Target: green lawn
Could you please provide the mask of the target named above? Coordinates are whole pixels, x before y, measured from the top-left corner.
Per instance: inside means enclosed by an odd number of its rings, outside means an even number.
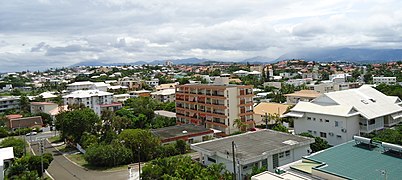
[[[91,170],[104,171],[118,171],[125,170],[127,169],[127,165],[122,165],[114,167],[99,167],[93,166],[89,164],[88,163],[84,158],[84,155],[80,153],[78,154],[72,154],[66,155],[67,158],[79,165],[83,167]]]
[[[52,143],[56,143],[64,141],[59,137],[61,136],[54,136],[47,139]]]

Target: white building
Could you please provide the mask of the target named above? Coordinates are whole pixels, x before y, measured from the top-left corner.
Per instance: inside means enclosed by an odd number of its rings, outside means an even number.
[[[5,97],[0,97],[0,113],[1,113],[7,110],[13,109],[17,109],[21,106],[19,106],[20,102],[20,98],[16,96],[3,96]]]
[[[113,103],[113,95],[112,93],[96,90],[78,90],[80,91],[75,91],[69,94],[70,95],[63,96],[64,102],[65,105],[80,104],[82,104],[92,109],[99,115],[101,115],[102,108],[108,108],[114,106],[118,107],[118,106],[122,107],[120,103]]]
[[[382,83],[390,85],[391,84],[396,84],[396,77],[373,77],[373,83],[376,84],[382,84]]]
[[[154,92],[151,93],[152,98],[160,102],[174,102],[175,100],[175,89],[165,89],[163,90],[162,90]]]
[[[290,134],[266,129],[262,130],[236,135],[195,144],[191,145],[191,149],[197,151],[200,155],[200,163],[207,165],[215,163],[223,163],[227,170],[232,173],[234,172],[233,165],[233,150],[234,150],[235,160],[237,169],[236,170],[237,179],[251,173],[253,166],[257,166],[258,168],[267,167],[267,170],[273,172],[275,168],[299,160],[304,156],[309,155],[311,151],[310,144],[314,143],[314,139]],[[232,144],[234,142],[234,148]]]
[[[155,79],[157,78],[151,80],[145,81],[145,84],[150,85],[148,86],[154,87],[158,85],[159,85],[159,79]]]
[[[363,86],[359,88],[322,94],[311,102],[300,102],[288,113],[284,116],[294,117],[294,123],[295,133],[298,134],[305,132],[309,132],[314,136],[320,137],[328,141],[332,145],[337,145],[352,140],[352,136],[367,133],[371,132],[395,125],[401,121],[402,113],[401,100],[397,97],[387,96],[373,88],[369,86]]]
[[[67,89],[69,92],[81,90],[97,90],[95,89],[102,91],[107,91],[107,88],[109,85],[103,82],[96,82],[85,81],[81,82],[76,82],[67,85]]]
[[[128,99],[131,98],[130,94],[116,94],[114,95],[113,96],[113,100],[114,102],[118,102],[122,103]]]
[[[14,158],[13,147],[7,147],[5,148],[0,148],[0,180],[3,180],[4,178],[4,166],[5,162],[9,161],[8,162],[10,166],[11,165],[11,161],[10,160]]]

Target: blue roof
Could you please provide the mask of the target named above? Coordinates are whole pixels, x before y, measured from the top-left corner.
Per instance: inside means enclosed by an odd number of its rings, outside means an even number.
[[[402,153],[393,152],[395,153],[385,152],[380,143],[376,146],[369,148],[365,145],[356,145],[355,141],[351,141],[328,149],[308,157],[308,159],[320,162],[326,164],[315,168],[315,169],[349,179],[384,179],[384,173],[385,171],[388,180],[394,180],[402,179]]]

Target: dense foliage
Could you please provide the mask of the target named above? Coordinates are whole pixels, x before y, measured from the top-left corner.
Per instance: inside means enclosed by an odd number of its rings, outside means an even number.
[[[94,144],[90,146],[86,150],[86,152],[84,156],[85,160],[92,165],[104,167],[110,167],[123,164],[128,164],[132,159],[132,154],[131,150],[125,147],[120,143],[119,142],[115,142],[111,144]]]
[[[41,163],[42,159],[41,156],[32,156],[28,155],[20,158],[17,158],[12,164],[8,171],[7,177],[10,179],[39,179],[40,175],[41,177],[43,173],[41,170],[42,168]],[[53,160],[53,156],[49,153],[45,153],[44,155],[43,153],[43,167],[45,171],[48,168],[50,164]]]
[[[374,135],[373,139],[378,141],[390,143],[395,144],[402,145],[402,126],[400,125],[401,126],[396,126],[395,129],[386,129],[382,131],[376,132],[378,133]]]
[[[232,179],[232,175],[226,170],[223,164],[212,164],[207,167],[203,167],[202,165],[198,163],[193,161],[190,156],[175,156],[173,157],[163,158],[159,158],[152,161],[148,163],[143,167],[141,176],[143,180],[172,179],[195,179],[193,180],[200,179]]]
[[[0,148],[9,147],[13,147],[14,155],[16,157],[22,157],[25,151],[24,150],[25,146],[26,148],[26,142],[22,139],[13,137],[9,137],[5,139],[3,139],[0,143]]]
[[[319,137],[315,137],[309,133],[305,132],[300,134],[299,135],[307,137],[314,138],[315,140],[315,142],[311,144],[310,143],[310,147],[313,153],[316,152],[329,148],[330,146],[327,141]]]

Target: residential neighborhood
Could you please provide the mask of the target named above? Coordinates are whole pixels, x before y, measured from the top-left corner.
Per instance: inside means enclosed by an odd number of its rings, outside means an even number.
[[[218,166],[232,178],[241,179],[284,179],[288,177],[303,179],[362,178],[359,174],[346,174],[338,172],[331,160],[326,159],[332,151],[340,153],[347,153],[359,147],[354,147],[359,138],[366,138],[369,148],[386,150],[391,153],[401,152],[402,142],[392,136],[401,137],[399,133],[402,114],[401,93],[392,89],[402,87],[396,82],[390,83],[389,78],[379,79],[374,66],[363,67],[373,76],[362,75],[362,66],[350,64],[324,64],[296,60],[263,65],[235,64],[179,65],[159,65],[96,67],[81,67],[54,69],[42,72],[26,72],[6,73],[1,75],[2,128],[1,135],[5,141],[14,136],[26,140],[28,144],[17,154],[10,158],[18,158],[30,151],[36,152],[43,141],[38,139],[48,139],[48,148],[52,147],[65,154],[63,158],[78,168],[91,167],[113,168],[120,167],[116,173],[121,177],[138,177],[142,171],[144,179],[156,176],[148,166],[163,157],[171,160],[178,155],[191,157],[189,163],[199,163],[202,167]],[[56,173],[54,168],[63,168],[62,164],[48,163],[48,170],[44,171],[46,176],[56,179],[72,175]],[[328,163],[331,168],[319,168],[321,163]],[[114,152],[109,159],[100,153]],[[333,169],[337,172],[325,171],[329,174],[322,174],[323,169]],[[394,163],[402,162],[400,158],[391,158]],[[5,172],[5,177],[10,176],[12,168]],[[386,156],[375,154],[384,162]],[[300,170],[305,164],[311,168]],[[90,168],[89,172],[97,172],[96,168]],[[390,172],[399,171],[397,169],[386,169]],[[359,172],[359,166],[352,167]],[[9,166],[13,167],[12,162],[8,160]],[[131,167],[129,171],[122,167]],[[26,83],[20,83],[23,78]],[[223,173],[221,178],[227,178]],[[104,177],[109,177],[106,172]]]

